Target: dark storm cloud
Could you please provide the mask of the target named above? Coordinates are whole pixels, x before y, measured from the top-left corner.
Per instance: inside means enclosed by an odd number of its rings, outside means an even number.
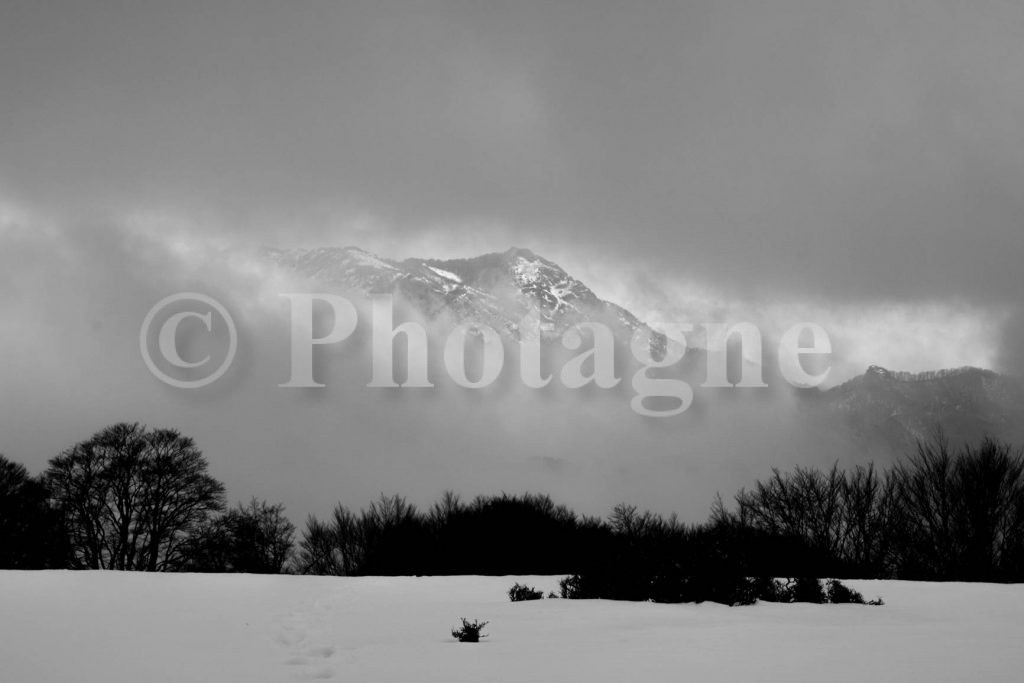
[[[163,208],[217,213],[232,230],[307,242],[330,240],[339,217],[365,213],[405,236],[435,225],[503,224],[523,241],[568,242],[580,249],[644,258],[651,266],[757,290],[783,288],[841,298],[961,296],[1005,302],[1019,296],[1024,174],[1024,40],[1024,8],[1013,2],[717,3],[427,3],[193,4],[92,2],[88,3],[7,3],[0,12],[0,179],[15,197],[46,205]]]

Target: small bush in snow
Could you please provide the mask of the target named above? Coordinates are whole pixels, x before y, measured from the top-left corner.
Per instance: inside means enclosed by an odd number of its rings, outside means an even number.
[[[535,600],[542,599],[544,596],[542,591],[522,584],[516,583],[508,590],[509,599],[513,602]]]
[[[471,622],[464,618],[461,618],[462,625],[461,628],[451,630],[452,636],[461,642],[479,642],[480,638],[486,637],[486,634],[481,633],[482,629],[490,622],[482,622],[475,620]]]
[[[581,575],[576,574],[568,576],[560,580],[559,583],[561,598],[568,599],[584,599],[596,596],[586,595],[583,590],[583,580]]]
[[[862,594],[855,590],[849,588],[838,581],[838,580],[832,579],[827,582],[826,591],[828,602],[834,604],[866,604]]]

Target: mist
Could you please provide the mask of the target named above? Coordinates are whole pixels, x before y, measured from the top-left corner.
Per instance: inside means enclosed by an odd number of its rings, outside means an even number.
[[[631,413],[627,389],[583,396],[535,395],[510,382],[487,394],[368,390],[369,367],[354,343],[317,351],[330,385],[319,393],[278,389],[288,376],[287,291],[303,291],[257,258],[257,249],[356,245],[386,257],[454,258],[528,247],[646,322],[754,322],[765,336],[766,358],[782,331],[804,320],[823,325],[833,342],[828,388],[860,375],[870,364],[911,372],[970,365],[1024,375],[1022,302],[1024,119],[1024,8],[1013,2],[866,2],[842,5],[790,0],[778,3],[653,3],[640,12],[613,2],[532,4],[487,8],[463,2],[314,4],[297,8],[265,3],[5,3],[0,9],[0,93],[0,451],[39,472],[51,456],[114,421],[176,427],[196,438],[233,497],[282,500],[295,520],[343,501],[358,508],[380,492],[398,492],[424,503],[449,487],[465,494],[541,489],[594,514],[621,500],[700,519],[716,489],[727,495],[773,467],[864,458],[811,428],[795,429],[793,395],[780,390],[767,397],[699,392],[693,408],[677,419],[649,420]],[[152,377],[139,353],[139,326],[156,301],[183,290],[201,292],[223,302],[239,323],[239,356],[222,381],[197,392],[179,392]]]
[[[4,299],[3,355],[18,361],[3,365],[3,451],[41,472],[48,459],[107,424],[122,421],[174,427],[195,438],[234,498],[262,497],[285,503],[293,519],[326,514],[338,501],[358,509],[381,493],[399,493],[424,506],[448,489],[466,496],[541,490],[588,514],[604,514],[617,502],[633,501],[662,512],[678,512],[692,522],[703,518],[717,491],[726,496],[774,468],[813,463],[862,462],[868,457],[837,437],[802,425],[794,390],[772,370],[775,338],[765,332],[767,390],[701,389],[693,379],[694,403],[684,414],[667,418],[640,417],[630,407],[632,366],[616,367],[621,381],[614,389],[567,390],[556,381],[544,390],[529,389],[519,380],[515,349],[508,347],[503,373],[494,385],[482,390],[461,389],[448,377],[442,363],[443,345],[452,325],[443,317],[429,321],[399,300],[397,321],[413,319],[428,329],[431,389],[368,389],[371,378],[370,311],[366,295],[346,292],[359,311],[359,325],[350,340],[315,349],[315,378],[325,389],[282,389],[290,374],[289,304],[281,292],[331,292],[321,283],[298,280],[261,259],[254,248],[201,237],[202,231],[172,230],[168,221],[131,219],[70,226],[42,221],[23,212],[5,225],[4,284],[19,295]],[[227,375],[209,387],[188,392],[164,385],[144,366],[139,349],[139,327],[148,310],[168,292],[204,291],[226,305],[238,326],[239,354]],[[556,372],[575,353],[544,347],[545,365]],[[395,345],[396,375],[401,382],[405,345]],[[325,334],[333,323],[329,316],[318,323],[318,334]],[[202,345],[185,354],[202,358]]]

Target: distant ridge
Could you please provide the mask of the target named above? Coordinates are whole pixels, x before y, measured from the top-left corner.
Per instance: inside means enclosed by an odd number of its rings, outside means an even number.
[[[917,373],[895,372],[872,364],[864,374],[822,393],[815,404],[857,439],[878,445],[884,444],[901,452],[913,449],[917,440],[930,438],[939,426],[952,440],[975,443],[987,435],[1024,446],[1024,384],[1018,379],[980,368],[966,367]]]
[[[914,373],[905,371],[892,371],[878,365],[870,365],[864,375],[879,378],[902,382],[920,382],[941,380],[971,373],[981,373],[996,376],[996,372],[970,366],[964,366],[957,368],[944,369]]]

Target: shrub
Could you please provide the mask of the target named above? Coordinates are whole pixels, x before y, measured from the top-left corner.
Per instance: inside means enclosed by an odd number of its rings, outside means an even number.
[[[294,527],[284,515],[283,504],[271,505],[253,498],[248,505],[241,504],[219,517],[204,522],[184,545],[185,569],[189,571],[210,572],[238,572],[268,574],[283,573],[292,555]]]
[[[471,622],[464,618],[461,618],[462,625],[461,628],[451,630],[452,636],[460,642],[479,642],[480,638],[486,637],[486,634],[481,633],[482,629],[490,622],[482,622],[475,620]]]
[[[829,603],[836,604],[866,604],[862,594],[855,590],[849,588],[836,579],[830,579],[826,585],[826,594]]]
[[[843,603],[880,605],[884,604],[881,598],[866,603],[860,593],[833,579],[823,586],[822,581],[813,577],[798,577],[784,582],[768,577],[747,578],[727,573],[716,575],[699,574],[690,576],[671,572],[654,576],[646,583],[627,572],[613,573],[590,573],[567,576],[560,583],[562,597],[569,599],[612,599],[666,603],[688,603],[715,602],[731,606],[752,605],[759,601],[788,603],[803,602],[818,604],[828,603],[839,604]]]
[[[728,597],[728,601],[717,600],[729,606],[747,606],[756,604],[758,597],[754,588],[754,584],[751,580],[741,578],[736,582],[734,591]]]
[[[758,598],[753,581],[743,577],[729,574],[719,575],[698,575],[685,578],[681,584],[683,589],[680,602],[688,602],[701,603],[707,601],[733,606],[754,604]]]
[[[733,606],[754,604],[757,600],[780,601],[781,586],[772,579],[750,579],[728,573],[717,575],[700,574],[686,575],[677,570],[670,570],[651,576],[626,571],[610,572],[593,572],[568,576],[560,581],[561,597],[568,599],[606,599],[663,603],[701,603],[707,601]]]
[[[584,589],[583,576],[576,574],[565,577],[559,581],[560,596],[564,599],[586,599],[594,596],[584,594]]]
[[[751,590],[756,600],[767,602],[782,602],[786,601],[786,592],[784,587],[778,580],[768,577],[757,577],[750,580]]]
[[[812,577],[797,577],[786,584],[784,588],[784,595],[787,602],[804,602],[818,604],[826,602],[826,597],[824,589],[820,580]]]
[[[516,583],[509,589],[508,594],[511,601],[514,602],[536,600],[544,598],[543,591],[522,584]]]
[[[650,585],[645,576],[621,572],[592,571],[586,573],[570,575],[559,581],[560,597],[566,599],[603,599],[644,601],[652,599]]]

